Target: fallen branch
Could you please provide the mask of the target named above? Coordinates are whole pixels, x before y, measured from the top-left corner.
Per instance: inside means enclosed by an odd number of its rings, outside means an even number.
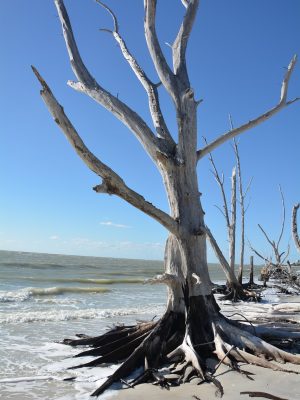
[[[243,391],[245,392],[240,392],[240,394],[248,394],[250,398],[251,397],[262,397],[273,400],[289,400],[284,398],[283,398],[267,393],[263,392],[249,391]]]

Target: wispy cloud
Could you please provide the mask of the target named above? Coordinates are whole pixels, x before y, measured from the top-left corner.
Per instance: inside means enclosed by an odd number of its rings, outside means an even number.
[[[130,228],[130,226],[122,224],[111,222],[113,221],[103,221],[99,223],[101,224],[100,225],[113,227],[120,228]]]
[[[48,238],[51,240],[58,240],[59,238],[59,236],[55,235],[53,235]]]

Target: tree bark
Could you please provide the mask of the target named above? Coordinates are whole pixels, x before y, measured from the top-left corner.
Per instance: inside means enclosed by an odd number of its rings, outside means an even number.
[[[234,167],[232,171],[231,182],[231,216],[229,230],[229,257],[230,267],[232,270],[234,274],[235,272],[235,250],[236,228],[236,168]]]
[[[300,203],[297,204],[293,206],[292,217],[292,233],[295,245],[298,251],[300,252],[300,241],[298,233],[297,222],[297,213],[300,206]]]
[[[253,267],[254,269],[253,260],[253,256],[250,256],[250,273],[249,284],[250,286],[254,284],[254,276]]]

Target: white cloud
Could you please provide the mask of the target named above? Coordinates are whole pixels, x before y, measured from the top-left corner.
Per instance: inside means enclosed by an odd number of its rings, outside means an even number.
[[[104,222],[100,222],[100,225],[108,226],[112,227],[121,228],[130,228],[130,226],[122,224],[115,223],[111,221],[102,221]]]
[[[55,235],[53,235],[48,238],[51,240],[58,240],[59,238],[59,236]]]

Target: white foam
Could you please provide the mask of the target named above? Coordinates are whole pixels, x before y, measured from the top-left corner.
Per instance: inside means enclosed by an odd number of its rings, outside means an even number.
[[[43,288],[39,288],[27,287],[29,288],[24,288],[14,291],[0,291],[0,302],[22,302],[27,300],[32,297],[39,296],[53,296],[60,295],[68,293],[105,293],[111,291],[105,288],[99,287],[57,287]]]
[[[140,314],[146,314],[161,313],[163,310],[158,307],[155,309],[148,307],[141,308],[119,309],[109,309],[103,310],[94,308],[77,310],[55,309],[44,311],[22,311],[5,314],[0,314],[0,324],[13,324],[37,322],[42,322],[63,321],[83,319],[108,318],[118,316],[122,316]]]
[[[26,377],[10,378],[0,379],[0,383],[13,383],[26,382],[30,382],[40,380],[38,381],[45,380],[62,380],[57,377],[51,376],[29,376],[31,377]]]

